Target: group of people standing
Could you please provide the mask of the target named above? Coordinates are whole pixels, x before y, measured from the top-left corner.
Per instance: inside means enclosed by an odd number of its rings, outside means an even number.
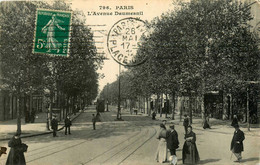
[[[157,139],[159,139],[159,142],[156,154],[156,158],[157,162],[163,163],[168,161],[172,164],[176,164],[177,162],[177,158],[176,151],[179,147],[178,133],[175,129],[174,125],[170,125],[170,129],[168,131],[166,128],[166,121],[165,119],[161,125],[160,123],[160,129],[157,136]],[[185,135],[185,141],[183,146],[182,159],[184,164],[194,164],[198,163],[199,159],[199,155],[196,144],[196,135],[192,130],[192,126],[188,125],[186,128],[186,123],[184,123]],[[169,150],[170,155],[168,159],[168,152]]]
[[[166,128],[166,119],[165,121],[164,119],[162,124],[160,124],[160,129],[157,136],[157,139],[159,139],[159,142],[156,154],[156,158],[157,162],[163,163],[168,161],[172,164],[176,165],[177,163],[176,149],[180,148],[179,147],[178,132],[174,129],[174,125],[170,125],[170,129],[168,131]],[[184,137],[185,141],[182,150],[182,160],[183,164],[197,164],[200,160],[200,158],[196,143],[196,135],[192,130],[189,119],[187,115],[184,115],[184,119],[183,124],[185,133]],[[232,126],[236,129],[235,130],[231,143],[230,151],[236,156],[237,160],[233,161],[236,162],[241,162],[242,158],[242,151],[244,151],[243,141],[245,140],[244,132],[239,129],[239,125],[236,116],[234,116],[231,126]],[[207,127],[207,117],[205,122],[204,120],[204,129],[206,128],[210,128],[209,124]],[[168,159],[168,152],[169,151],[171,156]]]
[[[51,121],[51,128],[53,131],[53,137],[57,137],[58,125],[58,121],[56,116],[54,115],[52,120]],[[64,121],[65,133],[66,136],[68,132],[68,134],[71,134],[70,129],[71,124],[72,126],[72,122],[69,115],[68,115]]]
[[[173,124],[169,126],[169,129],[166,128],[166,121],[165,119],[161,125],[160,123],[160,129],[157,135],[157,139],[159,140],[158,147],[156,153],[156,158],[157,162],[163,163],[168,161],[172,164],[176,165],[178,160],[177,158],[176,151],[179,147],[179,143],[178,134]],[[184,138],[185,140],[182,150],[182,160],[183,164],[197,164],[200,160],[199,153],[196,144],[196,134],[192,130],[192,126],[190,125],[189,118],[185,115],[183,124],[185,132]],[[8,145],[11,149],[9,153],[7,158],[6,165],[15,165],[17,164],[22,165],[26,165],[24,154],[27,150],[28,146],[21,141],[20,135],[21,134],[17,133],[9,140]],[[235,116],[231,124],[235,129],[235,131],[232,139],[230,148],[231,152],[235,155],[237,159],[235,162],[241,162],[242,156],[241,152],[244,151],[243,141],[245,140],[244,132],[239,129],[238,121]],[[52,121],[53,137],[57,136],[56,132],[58,128],[58,122],[55,115]],[[65,135],[70,132],[71,121],[69,115],[65,120]],[[93,113],[92,123],[93,121],[93,129],[95,129],[96,116]],[[168,158],[168,153],[171,155]]]

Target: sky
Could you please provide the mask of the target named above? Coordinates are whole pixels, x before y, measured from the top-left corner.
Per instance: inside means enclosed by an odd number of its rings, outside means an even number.
[[[104,60],[104,64],[102,69],[98,70],[98,73],[102,73],[105,77],[103,79],[99,79],[99,90],[101,91],[106,84],[114,82],[117,78],[119,71],[119,64],[113,60],[108,51],[106,42],[107,40],[107,35],[110,29],[115,23],[121,19],[128,17],[138,17],[143,20],[151,20],[157,16],[159,16],[163,13],[173,9],[172,0],[94,0],[96,1],[90,0],[70,0],[73,10],[77,9],[83,11],[86,17],[86,25],[91,28],[94,35],[94,39],[96,42],[97,51],[100,53],[104,53],[108,60]],[[129,16],[125,16],[115,15],[115,11],[122,12],[138,12],[142,11],[144,15]],[[112,11],[113,15],[94,15],[99,12],[103,12],[108,13]],[[121,67],[121,70],[125,70],[124,67]]]

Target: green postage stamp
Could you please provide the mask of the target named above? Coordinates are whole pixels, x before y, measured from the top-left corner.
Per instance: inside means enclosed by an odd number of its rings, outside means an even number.
[[[36,22],[35,33],[34,38],[33,53],[42,53],[46,54],[64,56],[68,56],[69,54],[70,33],[71,21],[72,12],[66,11],[51,10],[43,9],[38,9],[37,11]]]

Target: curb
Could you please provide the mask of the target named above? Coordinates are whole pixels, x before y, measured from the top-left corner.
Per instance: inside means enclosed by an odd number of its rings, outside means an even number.
[[[53,133],[53,131],[46,131],[46,132],[34,134],[21,136],[20,138],[23,139],[21,138],[26,138],[38,136],[49,134]],[[71,120],[72,121],[73,121],[79,117],[84,111],[85,110],[80,110],[82,111]],[[8,138],[4,138],[0,139],[0,141],[4,141],[12,139],[10,138],[12,137]],[[57,132],[63,130],[65,126],[64,127],[64,123],[63,126],[57,130]]]

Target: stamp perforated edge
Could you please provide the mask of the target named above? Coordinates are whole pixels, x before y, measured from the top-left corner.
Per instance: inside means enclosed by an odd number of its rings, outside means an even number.
[[[70,53],[71,34],[71,30],[72,26],[71,28],[72,21],[73,11],[56,10],[48,9],[40,8],[37,8],[35,15],[36,13],[35,21],[35,25],[34,23],[35,27],[34,31],[33,46],[32,53],[35,54],[44,54],[50,56],[68,57],[69,57]],[[35,46],[36,32],[37,28],[38,12],[39,10],[46,11],[50,11],[64,13],[70,13],[70,17],[69,30],[69,38],[67,51],[67,55],[65,56],[62,54],[52,54],[41,52],[35,52],[34,50]]]

